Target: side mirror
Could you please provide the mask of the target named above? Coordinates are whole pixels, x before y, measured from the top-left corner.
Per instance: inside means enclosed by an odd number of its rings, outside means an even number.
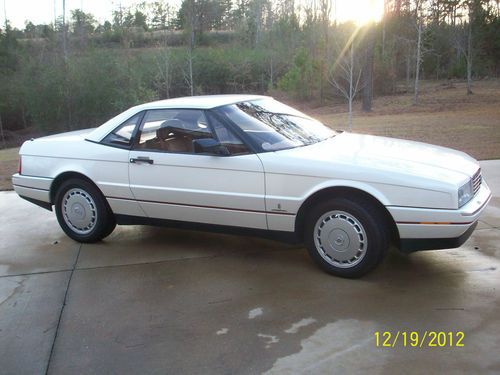
[[[225,146],[221,144],[216,140],[212,138],[203,138],[199,139],[194,139],[193,144],[195,153],[201,153],[217,155],[225,156],[229,156],[230,154],[229,150]]]

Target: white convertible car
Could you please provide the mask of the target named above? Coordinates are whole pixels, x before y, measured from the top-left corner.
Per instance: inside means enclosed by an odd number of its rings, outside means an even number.
[[[13,177],[14,190],[23,198],[50,210],[54,206],[59,223],[68,236],[79,242],[94,242],[108,236],[118,224],[157,224],[202,223],[217,229],[247,228],[275,233],[290,232],[305,243],[313,259],[328,272],[345,277],[359,277],[375,267],[382,259],[391,242],[405,252],[420,250],[458,247],[470,236],[491,195],[477,161],[462,152],[415,142],[334,131],[308,116],[269,97],[249,95],[216,95],[172,99],[135,106],[97,128],[60,134],[27,141],[21,146],[19,170]]]

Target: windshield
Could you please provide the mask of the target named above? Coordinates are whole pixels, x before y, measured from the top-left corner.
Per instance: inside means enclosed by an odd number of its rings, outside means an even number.
[[[227,117],[247,135],[255,143],[264,151],[274,151],[303,146],[319,142],[335,135],[335,132],[318,121],[292,108],[272,99],[260,99],[258,100],[238,103],[218,108],[217,111]]]

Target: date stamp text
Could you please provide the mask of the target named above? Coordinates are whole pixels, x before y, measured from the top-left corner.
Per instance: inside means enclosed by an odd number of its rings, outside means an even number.
[[[436,347],[464,347],[464,332],[460,331],[453,332],[451,331],[425,331],[421,332],[417,331],[401,331],[377,331],[374,333],[375,343],[376,347],[387,348],[404,347],[413,348]]]

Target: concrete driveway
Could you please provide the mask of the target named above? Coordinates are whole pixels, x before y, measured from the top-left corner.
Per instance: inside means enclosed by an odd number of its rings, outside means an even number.
[[[262,239],[147,227],[119,227],[106,241],[92,245],[81,245],[67,238],[59,228],[54,214],[21,200],[12,192],[2,192],[0,198],[0,374],[139,374],[286,373],[479,373],[500,373],[500,161],[482,162],[484,175],[495,195],[472,238],[459,249],[425,252],[405,256],[393,251],[378,269],[360,280],[345,280],[324,274],[311,262],[304,248]],[[431,331],[451,332],[455,340],[457,331],[464,332],[463,347],[412,347],[400,340],[392,347],[376,347],[376,331],[397,333],[417,331],[420,337]]]

